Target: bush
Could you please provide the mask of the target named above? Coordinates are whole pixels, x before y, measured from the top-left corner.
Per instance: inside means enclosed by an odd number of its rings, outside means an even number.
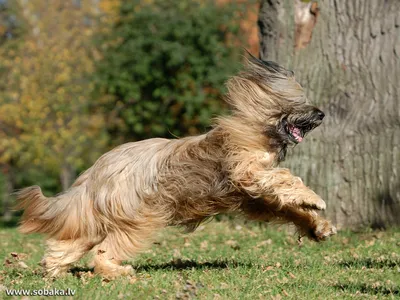
[[[98,93],[111,96],[112,101],[108,103],[109,130],[129,140],[147,138],[153,136],[162,136],[194,134],[204,131],[213,116],[225,109],[221,97],[227,76],[237,70],[238,54],[243,50],[235,46],[238,32],[238,15],[241,8],[237,5],[218,6],[212,1],[187,1],[157,0],[145,5],[140,1],[132,1],[122,4],[117,22],[112,30],[98,41],[102,46],[103,60],[98,64],[97,73]]]

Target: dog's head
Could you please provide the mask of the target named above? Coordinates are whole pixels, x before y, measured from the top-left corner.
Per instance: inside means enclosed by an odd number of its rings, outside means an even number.
[[[300,143],[306,134],[321,124],[324,117],[324,113],[316,107],[309,104],[301,86],[294,78],[294,73],[284,68],[273,62],[260,60],[252,56],[248,60],[246,68],[240,73],[229,80],[227,84],[228,91],[227,98],[228,103],[232,106],[234,114],[242,118],[248,123],[261,130],[269,137],[273,138],[280,144],[288,145]]]

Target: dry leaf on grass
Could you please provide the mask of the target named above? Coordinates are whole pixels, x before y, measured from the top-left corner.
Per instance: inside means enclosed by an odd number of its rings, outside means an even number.
[[[270,271],[274,269],[274,267],[272,266],[268,266],[264,269],[267,271]]]
[[[130,276],[129,283],[132,284],[136,283],[137,281],[137,277],[133,276]]]
[[[23,269],[29,268],[27,264],[23,261],[21,260],[28,257],[28,255],[24,253],[11,252],[9,257],[5,259],[3,265],[6,267],[14,267],[25,268]]]
[[[265,240],[261,242],[256,245],[257,248],[260,247],[267,245],[271,245],[272,244],[272,240],[270,239],[266,240]]]
[[[240,246],[239,246],[237,241],[233,240],[228,240],[224,243],[227,245],[231,246],[232,249],[236,250],[240,250]]]
[[[5,259],[4,264],[4,266],[8,267],[12,265],[13,263],[11,260],[7,259]]]
[[[191,243],[189,242],[189,238],[185,237],[184,240],[184,247],[188,247],[191,246]]]
[[[232,246],[234,245],[237,245],[237,241],[233,240],[228,240],[224,242],[226,243],[224,244]]]
[[[25,268],[29,268],[23,261],[19,261],[18,264],[20,267]]]
[[[208,241],[204,241],[200,243],[200,248],[204,250],[208,248]]]

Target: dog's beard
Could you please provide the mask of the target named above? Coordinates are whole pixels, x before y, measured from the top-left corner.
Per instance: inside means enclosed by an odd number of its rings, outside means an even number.
[[[290,115],[283,116],[278,126],[278,131],[283,138],[287,144],[297,144],[301,142],[308,132],[310,132],[321,124],[324,117],[324,113],[318,109],[314,108],[305,112],[289,114]]]

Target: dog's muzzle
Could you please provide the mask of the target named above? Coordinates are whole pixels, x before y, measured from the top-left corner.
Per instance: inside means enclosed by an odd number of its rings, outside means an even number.
[[[292,122],[290,117],[282,119],[282,125],[288,137],[289,141],[296,144],[301,142],[306,134],[312,130],[320,125],[325,116],[325,114],[320,110],[314,107],[313,110],[305,114],[301,117],[295,118]]]

